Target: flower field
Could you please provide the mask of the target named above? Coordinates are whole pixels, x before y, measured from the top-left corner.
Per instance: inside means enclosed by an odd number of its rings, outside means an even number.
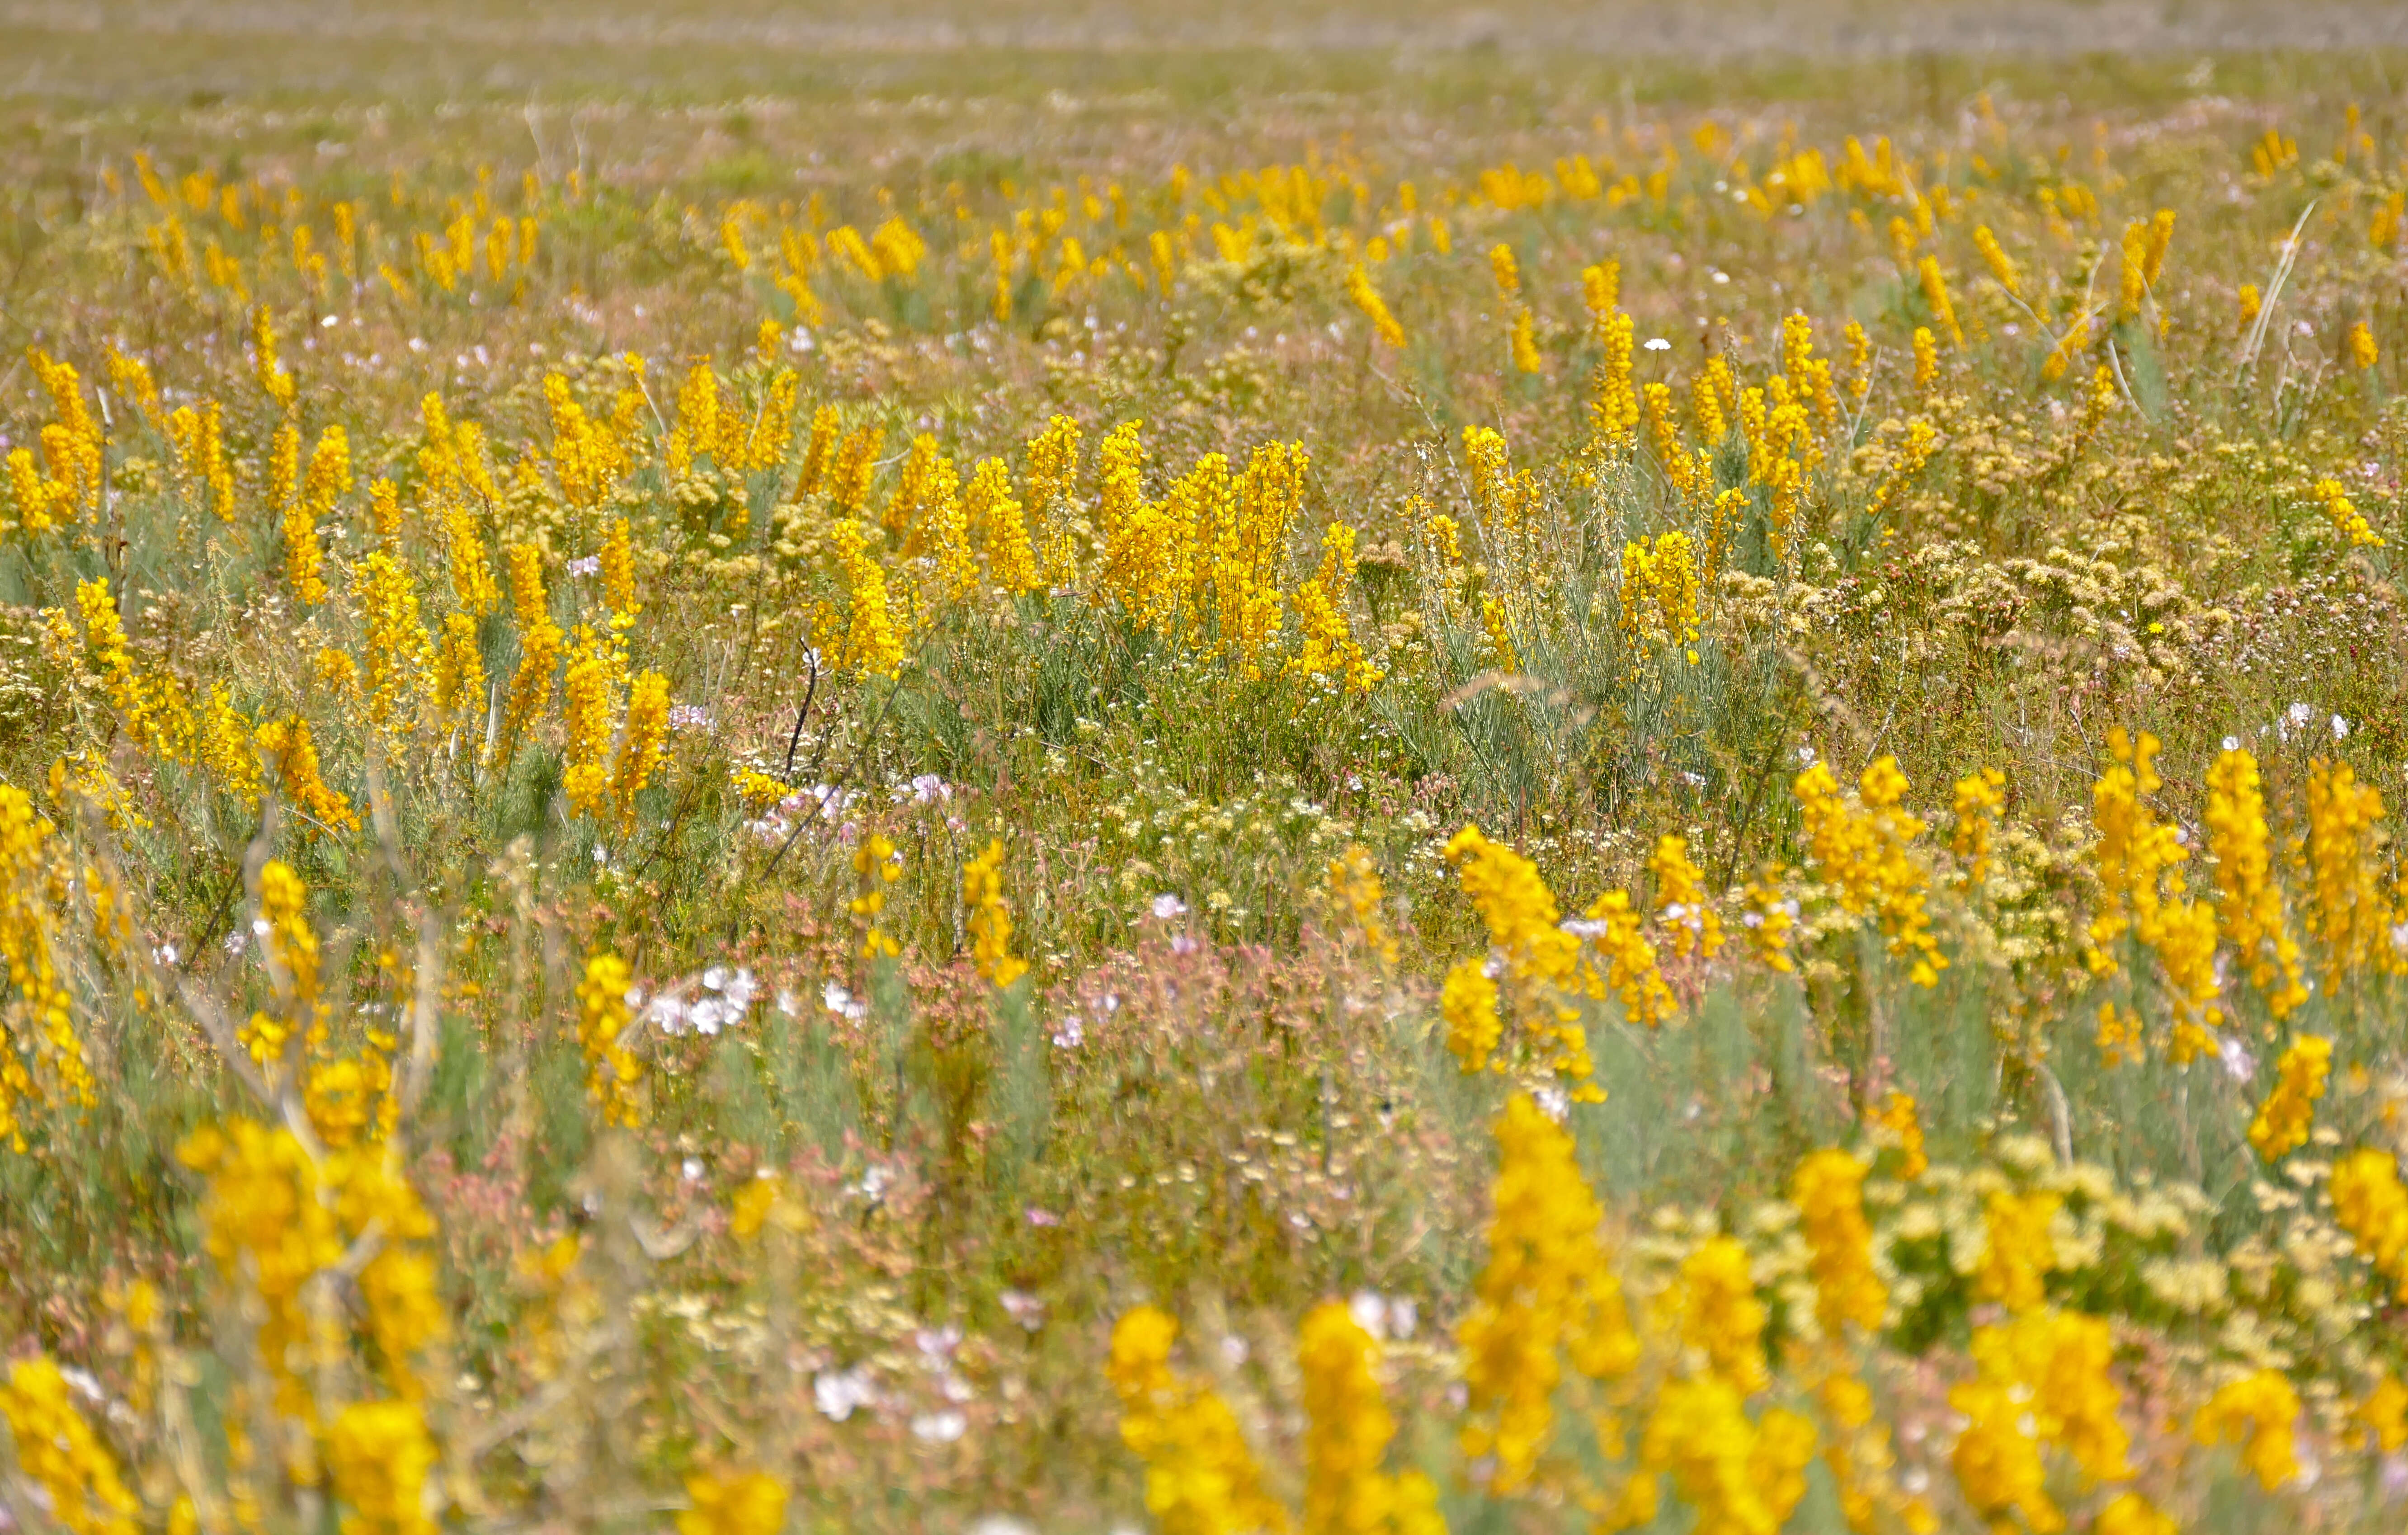
[[[2396,53],[1772,59],[1713,67],[1462,46],[855,48],[781,84],[702,44],[606,85],[581,33],[552,93],[499,85],[268,80],[146,94],[59,33],[60,74],[0,107],[0,1529],[122,1535],[1162,1531],[1162,1535],[2397,1530],[2408,1512],[2408,108]]]

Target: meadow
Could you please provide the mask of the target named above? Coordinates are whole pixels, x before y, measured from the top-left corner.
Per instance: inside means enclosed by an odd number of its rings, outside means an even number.
[[[1162,1531],[1162,1535],[2390,1530],[2408,1503],[2408,872],[2388,810],[2407,793],[2408,99],[2380,10],[2358,50],[2273,51],[2280,25],[2126,18],[2145,48],[2005,55],[1928,7],[1912,54],[1857,49],[1858,13],[1656,16],[1624,55],[1543,10],[1240,8],[1144,27],[1006,7],[929,40],[742,7],[679,22],[435,5],[408,23],[259,6],[194,34],[191,10],[0,13],[0,1528],[105,1535]]]

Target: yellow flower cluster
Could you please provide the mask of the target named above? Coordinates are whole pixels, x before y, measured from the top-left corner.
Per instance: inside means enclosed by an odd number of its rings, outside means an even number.
[[[2193,1418],[2192,1436],[2200,1444],[2209,1446],[2229,1442],[2240,1443],[2242,1465],[2270,1492],[2288,1483],[2299,1474],[2293,1428],[2300,1412],[2300,1399],[2288,1379],[2278,1370],[2263,1369],[2229,1382],[2217,1389]]]
[[[2057,1191],[2042,1189],[2020,1194],[2005,1190],[1993,1190],[1985,1202],[1985,1247],[1974,1274],[1976,1294],[1983,1299],[1996,1301],[2014,1313],[2028,1312],[2043,1304],[2045,1277],[2057,1265],[2051,1228],[2063,1199]]]
[[[1962,868],[1966,885],[1978,889],[1988,877],[1991,853],[2004,799],[2004,776],[1999,769],[1986,769],[1959,780],[1954,787],[1952,809],[1951,851]]]
[[[1445,1535],[1434,1484],[1419,1471],[1388,1474],[1382,1468],[1397,1425],[1383,1399],[1375,1370],[1381,1349],[1342,1301],[1329,1301],[1310,1312],[1300,1327],[1297,1347],[1302,1399],[1308,1421],[1304,1443],[1306,1470],[1302,1527],[1305,1535]]]
[[[1512,849],[1485,838],[1475,825],[1467,825],[1445,844],[1444,854],[1489,929],[1490,954],[1457,962],[1441,988],[1441,1010],[1449,1027],[1448,1045],[1466,1072],[1505,1068],[1494,1055],[1504,1041],[1500,999],[1526,1028],[1526,1037],[1512,1040],[1520,1063],[1555,1075],[1595,1097],[1585,1033],[1565,992],[1576,983],[1582,954],[1579,940],[1561,928],[1555,898],[1534,865]],[[1500,994],[1498,978],[1508,983]]]
[[[350,1403],[340,1409],[328,1434],[325,1453],[336,1493],[351,1509],[340,1520],[341,1535],[432,1535],[438,1527],[426,1509],[427,1482],[439,1456],[416,1402],[391,1399]]]
[[[2324,968],[2327,989],[2340,990],[2353,974],[2396,968],[2397,959],[2390,940],[2394,906],[2384,882],[2385,808],[2380,790],[2358,782],[2349,765],[2318,758],[2310,763],[2306,797],[2308,825],[2305,849],[2310,883],[2307,925]]]
[[[789,1494],[785,1485],[765,1471],[753,1470],[691,1475],[684,1482],[689,1506],[677,1514],[677,1535],[776,1535],[784,1528]]]
[[[370,724],[396,734],[407,734],[417,726],[419,704],[434,693],[435,651],[421,619],[419,603],[407,566],[392,553],[380,550],[371,552],[357,569],[354,580],[356,598],[366,631],[366,716]]]
[[[1383,673],[1372,665],[1353,634],[1343,605],[1355,575],[1355,530],[1341,523],[1334,523],[1325,531],[1323,562],[1314,575],[1300,582],[1292,596],[1302,643],[1287,668],[1292,674],[1336,679],[1350,696],[1367,695],[1382,679]]]
[[[1154,1307],[1140,1307],[1123,1315],[1113,1328],[1106,1374],[1122,1402],[1121,1433],[1124,1443],[1146,1464],[1145,1499],[1147,1511],[1163,1535],[1283,1535],[1289,1526],[1285,1510],[1263,1488],[1261,1472],[1227,1403],[1209,1387],[1182,1379],[1168,1362],[1179,1331],[1176,1320]]]
[[[122,1480],[113,1456],[71,1402],[68,1385],[58,1366],[47,1357],[38,1356],[14,1363],[0,1388],[0,1419],[5,1421],[12,1440],[17,1470],[36,1487],[48,1502],[42,1513],[72,1535],[135,1535],[141,1505]]]
[[[237,1033],[243,1044],[272,1083],[280,1080],[290,1041],[298,1035],[314,1045],[322,1036],[325,1015],[319,996],[320,944],[306,914],[307,889],[297,873],[280,859],[264,863],[259,875],[259,919],[277,1004],[275,1013],[258,1009]]]
[[[859,893],[849,902],[848,911],[865,925],[861,952],[865,958],[891,957],[900,953],[896,944],[877,925],[886,901],[886,886],[901,877],[901,857],[892,841],[882,834],[872,833],[860,838],[852,860]]]
[[[1618,889],[1606,891],[1584,911],[1582,925],[1604,962],[1603,973],[1589,971],[1590,985],[1612,994],[1621,1004],[1625,1020],[1656,1028],[1673,1014],[1674,999],[1659,970],[1655,949],[1642,933],[1640,910],[1627,892]],[[1675,925],[1676,942],[1683,928]]]
[[[1684,959],[1696,955],[1713,959],[1725,943],[1721,921],[1705,893],[1703,872],[1689,859],[1686,839],[1667,835],[1659,838],[1646,866],[1655,882],[1656,919],[1667,927],[1674,954]],[[1631,1011],[1627,997],[1625,1011]]]
[[[1865,1122],[1874,1135],[1877,1143],[1896,1149],[1899,1154],[1898,1176],[1910,1182],[1921,1176],[1929,1167],[1915,1097],[1901,1092],[1890,1091],[1880,1105],[1867,1109]]]
[[[283,506],[283,527],[287,554],[287,576],[296,599],[308,607],[324,603],[329,592],[323,578],[323,555],[317,530],[319,524],[331,513],[337,498],[354,488],[348,437],[339,425],[327,427],[312,450],[306,474],[296,493]]]
[[[1369,323],[1375,335],[1389,348],[1401,349],[1406,343],[1405,334],[1361,264],[1357,263],[1351,267],[1346,281],[1346,290],[1350,299]]]
[[[2252,1145],[2265,1160],[2275,1161],[2306,1142],[2314,1121],[2315,1102],[2323,1097],[2330,1068],[2332,1040],[2309,1035],[2295,1040],[2279,1058],[2277,1083],[2258,1108],[2247,1133]]]
[[[1641,542],[1626,543],[1621,558],[1620,619],[1624,634],[1638,647],[1663,645],[1680,648],[1693,647],[1699,637],[1700,565],[1688,534],[1676,530],[1658,535],[1651,545]],[[1694,662],[1697,653],[1690,648],[1685,654]]]
[[[79,646],[74,624],[57,609],[46,611],[50,638],[62,655],[80,655],[91,663],[110,703],[118,709],[134,737],[167,761],[181,764],[191,760],[194,727],[181,684],[164,667],[147,673],[135,663],[108,577],[77,583],[77,615],[81,619],[82,636]]]
[[[1333,912],[1342,913],[1350,931],[1358,936],[1365,951],[1394,966],[1400,953],[1383,911],[1384,886],[1369,851],[1358,844],[1351,844],[1325,866],[1325,894]]]
[[[2262,782],[2254,754],[2237,748],[2221,752],[2207,774],[2208,797],[2204,811],[2220,898],[2219,914],[2227,935],[2274,1019],[2281,1020],[2308,997],[2301,981],[2300,951],[2285,922],[2281,889],[2272,877],[2272,835],[2266,819]]]
[[[1892,954],[1912,961],[1911,979],[1918,985],[1932,987],[1947,963],[1929,930],[1927,874],[1909,851],[1926,824],[1899,807],[1909,784],[1893,757],[1885,755],[1869,766],[1859,780],[1857,803],[1852,806],[1842,795],[1827,761],[1818,761],[1795,779],[1794,791],[1802,814],[1810,858],[1817,873],[1834,887],[1841,907],[1853,916],[1877,916]]]
[[[2093,819],[2099,837],[2091,856],[2100,887],[2101,906],[2088,926],[2093,968],[2111,974],[2116,964],[2104,949],[2128,931],[2156,954],[2163,970],[2174,1024],[2168,1054],[2178,1065],[2211,1049],[2211,1030],[2222,1020],[2215,970],[2216,912],[2207,902],[2189,900],[2179,867],[2189,856],[2174,825],[2158,820],[2143,800],[2163,785],[2153,763],[2160,743],[2145,731],[2135,739],[2119,726],[2108,732],[2111,764],[2093,788]]]
[[[1770,1383],[1761,1336],[1770,1313],[1756,1296],[1752,1262],[1744,1247],[1727,1236],[1714,1236],[1698,1246],[1680,1265],[1676,1289],[1680,1336],[1686,1347],[1702,1353],[1713,1373],[1731,1384],[1742,1398],[1762,1390]]]
[[[626,1040],[634,1020],[628,997],[631,983],[630,971],[624,960],[604,950],[590,955],[576,992],[580,1006],[579,1039],[588,1060],[588,1091],[590,1098],[601,1107],[607,1123],[622,1126],[638,1125],[643,1114],[638,1091],[643,1073],[642,1064],[627,1047]]]
[[[1695,1535],[1776,1535],[1808,1490],[1804,1473],[1816,1453],[1816,1432],[1809,1419],[1784,1408],[1771,1408],[1753,1422],[1746,1416],[1742,1390],[1717,1375],[1676,1379],[1662,1387],[1641,1441],[1640,1463],[1647,1470],[1670,1474],[1675,1488],[1695,1512]],[[1625,1519],[1646,1511],[1653,1498],[1642,1498],[1636,1506],[1622,1512]]]
[[[1967,1419],[1951,1456],[1960,1487],[1974,1510],[1996,1522],[2016,1513],[2035,1531],[2062,1530],[2066,1523],[2047,1489],[2042,1450],[2052,1444],[2063,1447],[2091,1481],[2114,1481],[2129,1476],[2128,1436],[2118,1417],[2120,1396],[2107,1371],[2114,1352],[2111,1331],[2105,1320],[2051,1309],[2030,1311],[2003,1325],[1977,1328],[1971,1346],[1979,1374],[1949,1391],[1949,1404]]]
[[[840,662],[868,677],[891,679],[898,674],[906,653],[891,611],[888,586],[882,567],[867,552],[867,534],[858,523],[845,518],[835,524],[831,534],[836,558],[847,587],[849,606],[842,633]]]
[[[2339,481],[2326,477],[2315,482],[2314,491],[2334,530],[2352,547],[2384,547],[2386,541],[2372,530],[2363,515],[2355,508]]]
[[[563,711],[566,729],[562,789],[572,809],[580,815],[592,816],[598,807],[609,780],[605,759],[611,732],[611,681],[608,655],[580,626],[580,642],[573,651],[562,679]]]
[[[505,549],[513,613],[520,630],[521,657],[509,689],[499,737],[492,753],[496,769],[509,764],[548,706],[566,635],[552,619],[542,577],[543,552],[538,546],[519,542]]]
[[[1790,1199],[1799,1211],[1801,1233],[1811,1252],[1809,1270],[1817,1284],[1817,1316],[1827,1333],[1837,1334],[1849,1322],[1868,1330],[1879,1329],[1888,1307],[1887,1289],[1873,1268],[1870,1227],[1864,1213],[1862,1185],[1869,1169],[1862,1161],[1843,1151],[1827,1148],[1804,1158],[1791,1176]]]
[[[71,1006],[57,951],[58,895],[64,885],[64,854],[51,823],[36,812],[31,798],[16,785],[0,783],[0,960],[18,997],[17,1005],[0,1011],[0,1136],[22,1153],[27,1145],[17,1105],[39,1091],[45,1102],[91,1103],[93,1083],[73,1023]],[[28,1059],[41,1067],[40,1079],[28,1069]]]
[[[225,1126],[198,1129],[177,1149],[179,1162],[210,1180],[202,1206],[205,1251],[224,1281],[244,1283],[255,1296],[261,1312],[256,1337],[259,1355],[275,1384],[277,1410],[290,1419],[313,1423],[311,1329],[305,1289],[321,1271],[341,1261],[346,1245],[330,1201],[322,1198],[317,1164],[290,1130],[239,1119]]]
[[[2337,1224],[2354,1239],[2357,1250],[2402,1298],[2408,1298],[2408,1189],[2403,1189],[2396,1156],[2370,1146],[2348,1154],[2336,1162],[2330,1174],[2329,1190]]]
[[[997,988],[1008,987],[1026,972],[1027,965],[1009,953],[1012,927],[1009,908],[1003,897],[1001,869],[1005,849],[1000,839],[992,839],[984,851],[963,868],[963,901],[969,913],[967,923],[972,940],[972,956],[979,972]]]
[[[15,447],[7,455],[7,479],[16,509],[15,526],[32,534],[80,520],[87,511],[97,511],[101,495],[105,440],[100,425],[84,401],[79,374],[71,364],[53,359],[36,346],[26,353],[37,380],[50,397],[56,420],[39,429],[40,464],[30,449]]]
[[[1554,1434],[1555,1392],[1566,1359],[1579,1375],[1598,1382],[1623,1375],[1635,1367],[1641,1351],[1600,1236],[1601,1209],[1577,1167],[1572,1139],[1526,1095],[1515,1094],[1495,1126],[1500,1161],[1493,1189],[1494,1212],[1486,1232],[1489,1258],[1475,1286],[1475,1303],[1456,1332],[1469,1397],[1462,1447],[1473,1459],[1494,1456],[1491,1490],[1509,1495],[1531,1483]]]

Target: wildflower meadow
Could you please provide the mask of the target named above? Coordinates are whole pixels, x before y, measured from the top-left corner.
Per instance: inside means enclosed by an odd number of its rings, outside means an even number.
[[[1515,4],[1474,24],[1429,11],[1043,22],[1029,6],[867,32],[752,7],[636,16],[438,3],[418,10],[11,7],[0,26],[0,1531],[79,1534],[1395,1535],[2397,1531],[2408,1515],[2408,71],[2380,7],[2286,51],[2277,10],[2215,40],[1976,40],[1859,49],[1837,21],[1596,40]]]

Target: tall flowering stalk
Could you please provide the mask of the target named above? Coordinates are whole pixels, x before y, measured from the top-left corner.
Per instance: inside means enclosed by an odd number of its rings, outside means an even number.
[[[2260,1106],[2248,1130],[2251,1145],[2268,1161],[2276,1160],[2307,1142],[2313,1126],[2315,1103],[2324,1096],[2333,1048],[2331,1040],[2309,1035],[2299,1039],[2285,1051],[2278,1064],[2276,1083]]]
[[[1330,1300],[1308,1314],[1299,1331],[1297,1361],[1308,1424],[1305,1435],[1306,1483],[1302,1524],[1304,1535],[1444,1535],[1444,1523],[1437,1509],[1437,1487],[1425,1474],[1411,1470],[1390,1475],[1382,1467],[1397,1426],[1383,1399],[1375,1370],[1381,1348],[1342,1302]]]
[[[56,1363],[45,1356],[37,1356],[14,1363],[0,1388],[0,1415],[10,1434],[18,1470],[39,1490],[47,1504],[42,1513],[73,1535],[135,1535],[142,1505],[122,1479],[113,1455],[74,1405],[66,1379]]]
[[[1285,1511],[1262,1486],[1262,1474],[1231,1409],[1216,1392],[1182,1377],[1168,1362],[1180,1328],[1173,1318],[1154,1307],[1140,1307],[1124,1314],[1113,1327],[1106,1373],[1121,1402],[1120,1431],[1124,1443],[1146,1464],[1145,1504],[1162,1535],[1284,1535],[1290,1525]]]
[[[2303,848],[2309,879],[2308,930],[2315,944],[2329,991],[2340,991],[2356,976],[2390,969],[2397,965],[2390,936],[2394,917],[2392,902],[2383,882],[2386,811],[2380,790],[2358,782],[2349,765],[2318,759],[2311,763],[2307,785],[2307,834]]]
[[[980,973],[998,988],[1008,987],[1027,971],[1027,965],[1010,953],[1012,924],[1002,888],[1003,841],[996,838],[963,869],[963,901],[969,913],[967,924],[972,939],[972,959]]]
[[[1493,1456],[1490,1491],[1509,1496],[1531,1485],[1555,1431],[1555,1395],[1566,1363],[1580,1376],[1601,1382],[1626,1374],[1639,1362],[1640,1347],[1599,1234],[1602,1211],[1578,1169],[1571,1138],[1526,1095],[1516,1094],[1494,1126],[1499,1156],[1487,1236],[1488,1260],[1475,1286],[1475,1304],[1457,1330],[1469,1398],[1462,1449],[1475,1460]]]
[[[0,956],[15,1003],[0,1012],[0,1137],[21,1153],[28,1148],[19,1106],[38,1096],[42,1101],[92,1102],[93,1083],[77,1034],[58,946],[61,918],[55,893],[64,885],[66,859],[51,822],[36,814],[30,797],[15,785],[0,783]]]
[[[2282,893],[2273,874],[2272,845],[2258,764],[2250,752],[2235,748],[2221,753],[2207,773],[2208,798],[2204,813],[2219,897],[2219,917],[2232,948],[2277,1021],[2306,1000],[2299,946],[2286,924]]]
[[[1810,860],[1817,874],[1833,887],[1841,908],[1855,916],[1876,919],[1893,954],[1911,962],[1910,977],[1916,985],[1931,987],[1948,962],[1939,952],[1927,908],[1928,876],[1910,849],[1927,825],[1900,806],[1909,783],[1891,756],[1874,761],[1860,777],[1856,804],[1844,797],[1827,762],[1818,761],[1796,778],[1793,787],[1803,818]]]
[[[2337,1224],[2353,1238],[2357,1251],[2402,1299],[2408,1299],[2408,1188],[2403,1188],[2396,1155],[2369,1146],[2349,1153],[2335,1162],[2328,1186]]]
[[[642,1104],[638,1094],[644,1074],[642,1063],[625,1045],[634,1022],[629,998],[632,977],[625,961],[605,950],[589,955],[576,993],[580,1009],[579,1040],[588,1062],[588,1093],[609,1125],[630,1126],[641,1123]]]
[[[2213,1029],[2223,1021],[2214,966],[2217,914],[2210,903],[2190,899],[2179,867],[2190,857],[2173,826],[2157,819],[2145,800],[2163,785],[2154,763],[2160,743],[2146,731],[2134,739],[2119,726],[2108,733],[2111,764],[2093,786],[2093,821],[2099,834],[2092,855],[2100,889],[2100,907],[2088,925],[2091,968],[2111,975],[2118,966],[2108,947],[2128,932],[2157,956],[2164,977],[2164,994],[2174,1021],[2167,1054],[2180,1065],[2213,1049]]]
[[[1476,826],[1468,825],[1445,844],[1445,855],[1489,929],[1489,954],[1457,963],[1441,988],[1441,1011],[1448,1024],[1448,1045],[1465,1070],[1503,1069],[1507,1063],[1497,1058],[1500,1046],[1512,1044],[1510,1058],[1561,1080],[1584,1099],[1602,1097],[1589,1079],[1594,1071],[1578,1010],[1565,993],[1580,983],[1581,942],[1560,924],[1556,900],[1534,865],[1511,848],[1485,838]],[[1503,1028],[1509,1015],[1522,1025],[1514,1040],[1507,1041]]]

